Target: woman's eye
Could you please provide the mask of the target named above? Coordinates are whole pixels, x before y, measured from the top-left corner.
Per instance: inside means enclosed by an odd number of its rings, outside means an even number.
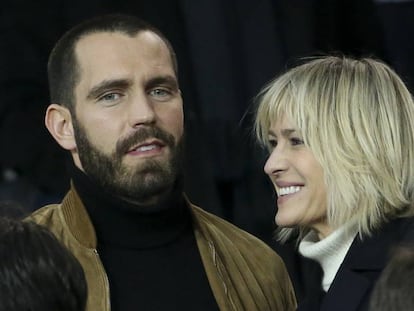
[[[275,139],[269,139],[268,141],[268,145],[270,149],[272,149],[276,148],[277,144],[277,140]]]
[[[295,137],[290,139],[291,143],[291,144],[295,146],[296,145],[300,145],[304,144],[304,141],[302,139],[296,138]]]

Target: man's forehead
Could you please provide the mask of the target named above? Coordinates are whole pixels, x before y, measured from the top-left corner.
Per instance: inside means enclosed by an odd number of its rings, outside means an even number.
[[[86,35],[80,39],[76,47],[76,57],[80,76],[77,85],[78,88],[80,84],[87,88],[108,79],[133,79],[134,75],[139,73],[149,79],[155,76],[163,76],[170,75],[175,77],[174,68],[168,48],[162,39],[156,34],[150,31],[143,30],[132,36],[121,32],[97,32]]]
[[[171,55],[167,45],[156,33],[148,30],[142,30],[133,35],[126,34],[122,32],[96,32],[88,34],[78,40],[75,50],[76,61],[79,66],[79,70],[82,72],[87,68],[91,68],[95,72],[98,68],[95,66],[106,67],[112,63],[118,64],[122,63],[129,66],[131,64],[125,62],[135,61],[136,62],[144,61],[150,64],[153,63],[159,64],[166,68],[170,66],[175,70]]]
[[[155,33],[149,30],[142,30],[132,35],[125,33],[121,31],[100,31],[88,33],[80,37],[75,46],[75,50],[78,55],[86,49],[96,48],[98,49],[104,47],[109,44],[113,42],[118,42],[122,41],[126,42],[129,41],[131,42],[135,40],[143,39],[143,42],[145,38],[145,43],[151,44],[149,43],[165,45],[162,39]]]

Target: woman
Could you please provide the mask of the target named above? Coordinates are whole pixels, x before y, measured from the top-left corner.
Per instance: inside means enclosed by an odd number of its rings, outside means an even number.
[[[299,310],[366,310],[373,285],[387,262],[394,246],[414,241],[413,201],[414,197],[414,102],[405,85],[392,69],[383,63],[372,59],[355,59],[331,56],[314,59],[290,70],[267,85],[259,95],[259,103],[255,124],[256,133],[260,141],[269,147],[270,154],[264,168],[271,180],[278,196],[277,203],[278,208],[275,220],[280,229],[277,236],[282,243],[297,239],[298,260],[292,275],[299,302]]]

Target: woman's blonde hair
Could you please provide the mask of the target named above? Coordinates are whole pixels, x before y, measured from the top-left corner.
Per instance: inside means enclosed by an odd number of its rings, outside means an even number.
[[[268,84],[258,95],[259,104],[256,112],[255,127],[256,134],[260,142],[267,144],[269,127],[284,116],[288,117],[295,123],[304,139],[305,144],[312,152],[323,168],[328,195],[327,222],[333,229],[351,221],[356,222],[361,236],[368,235],[387,220],[401,215],[412,214],[414,193],[414,104],[412,96],[396,73],[383,62],[367,58],[358,60],[345,57],[328,56],[313,59],[288,71]],[[282,229],[278,238],[285,241],[292,233],[292,229]],[[309,228],[297,228],[304,234]]]

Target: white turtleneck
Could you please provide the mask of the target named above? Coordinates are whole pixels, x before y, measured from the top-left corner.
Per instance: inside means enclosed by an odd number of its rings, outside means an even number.
[[[347,225],[339,228],[323,239],[319,240],[317,233],[313,230],[303,238],[299,245],[299,253],[303,256],[317,261],[321,266],[324,273],[322,281],[322,288],[326,293],[329,289],[339,268],[343,261],[357,233],[356,227]]]

